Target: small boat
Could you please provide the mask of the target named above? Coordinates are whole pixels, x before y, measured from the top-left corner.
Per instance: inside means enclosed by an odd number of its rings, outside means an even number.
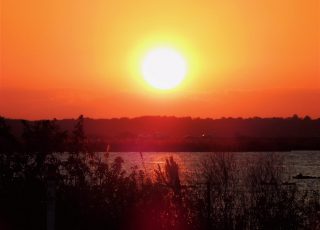
[[[292,177],[295,179],[320,179],[320,177],[310,176],[302,175],[304,174],[300,173],[297,175]]]

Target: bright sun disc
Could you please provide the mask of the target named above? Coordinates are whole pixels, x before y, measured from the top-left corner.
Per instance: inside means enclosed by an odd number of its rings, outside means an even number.
[[[181,55],[177,52],[172,49],[168,48],[158,48],[149,52],[146,56],[143,61],[142,68],[142,72],[145,80],[152,86],[156,88],[165,90],[175,88],[181,83],[185,76],[187,71],[187,65],[185,61]]]

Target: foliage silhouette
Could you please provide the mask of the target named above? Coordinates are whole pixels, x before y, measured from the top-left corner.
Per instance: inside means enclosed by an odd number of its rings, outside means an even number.
[[[75,122],[74,128],[70,133],[60,129],[56,120],[31,122],[22,121],[23,127],[22,138],[16,138],[11,134],[10,129],[3,118],[0,119],[0,229],[45,229],[49,204],[54,201],[55,229],[164,229],[301,229],[315,229],[319,227],[320,212],[319,191],[307,192],[299,191],[296,186],[286,184],[283,175],[284,165],[278,155],[269,155],[247,162],[247,168],[236,164],[233,153],[214,153],[208,156],[200,167],[200,173],[194,176],[193,180],[182,182],[178,163],[170,156],[162,169],[159,165],[153,174],[148,174],[145,168],[140,169],[136,166],[127,171],[124,168],[124,160],[120,157],[111,160],[108,151],[103,155],[91,151],[89,142],[84,130],[85,119],[81,115]]]

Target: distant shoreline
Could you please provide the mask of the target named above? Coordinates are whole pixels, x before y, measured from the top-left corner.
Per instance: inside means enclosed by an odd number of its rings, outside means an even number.
[[[280,152],[293,151],[304,151],[320,150],[320,119],[312,119],[307,116],[301,118],[294,114],[291,118],[262,118],[256,117],[244,119],[244,118],[203,119],[199,118],[183,117],[179,117],[149,116],[134,118],[98,119],[83,118],[84,130],[89,147],[94,151],[105,151],[108,145],[111,146],[111,151],[122,152],[210,152],[214,151],[217,152],[269,152],[276,151]],[[22,120],[10,119],[2,118],[12,134],[19,140],[23,133],[24,127]],[[65,119],[61,120],[50,120],[58,126],[60,130],[71,134],[77,119]],[[32,124],[44,121],[24,121]]]

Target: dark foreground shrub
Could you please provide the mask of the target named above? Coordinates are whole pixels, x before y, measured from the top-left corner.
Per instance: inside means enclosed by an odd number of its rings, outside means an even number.
[[[300,191],[294,184],[289,184],[284,179],[284,166],[281,158],[274,154],[265,154],[240,166],[233,153],[212,153],[203,162],[195,176],[182,182],[179,166],[171,156],[162,167],[158,166],[153,173],[134,167],[127,171],[123,170],[124,160],[119,157],[111,160],[107,152],[104,156],[90,152],[83,129],[83,117],[81,116],[76,123],[74,131],[70,134],[60,130],[54,121],[43,121],[30,124],[25,122],[22,140],[15,140],[6,126],[0,118],[1,143],[5,143],[0,149],[0,229],[51,229],[76,229],[80,230],[93,229],[144,229],[161,230],[170,229],[174,230],[205,229],[319,229],[320,210],[319,191],[307,192]]]

